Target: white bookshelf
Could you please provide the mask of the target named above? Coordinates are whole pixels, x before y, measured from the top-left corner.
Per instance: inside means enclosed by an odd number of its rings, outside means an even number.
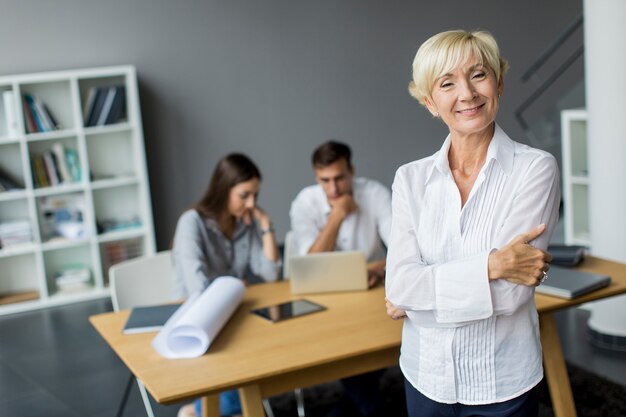
[[[108,267],[126,258],[155,253],[155,241],[144,148],[144,144],[135,68],[131,66],[113,67],[6,76],[0,78],[0,170],[22,185],[18,190],[0,191],[0,224],[28,221],[33,235],[29,242],[2,245],[0,249],[0,315],[108,296]],[[110,124],[87,127],[83,119],[90,89],[112,85],[125,86],[125,110],[122,117]],[[56,185],[42,185],[41,170],[37,171],[33,161],[37,156],[49,151],[56,144],[61,144],[64,150],[72,150],[78,158],[80,178],[65,181]],[[23,98],[25,94],[35,96],[45,103],[59,124],[57,130],[29,133],[25,104]],[[90,277],[87,285],[71,291],[60,291],[55,278],[59,272],[75,264],[88,268]],[[75,208],[73,223],[61,225],[63,210],[54,211],[63,205]],[[66,231],[58,236],[62,225]]]
[[[569,245],[579,245],[590,246],[589,211],[589,184],[587,154],[587,112],[582,109],[561,111],[562,153],[564,215],[565,243]]]

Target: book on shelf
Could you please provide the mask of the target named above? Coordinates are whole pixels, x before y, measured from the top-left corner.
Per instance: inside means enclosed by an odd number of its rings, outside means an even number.
[[[7,191],[24,189],[24,185],[10,174],[5,171],[0,167],[0,191]]]
[[[113,124],[119,122],[126,117],[126,90],[124,86],[116,86],[117,93],[109,113],[106,119],[105,124]]]
[[[113,85],[115,86],[93,87],[89,91],[83,115],[85,126],[89,127],[96,126],[101,126],[116,123],[124,118],[125,110],[125,87],[122,85]]]
[[[126,230],[131,229],[138,228],[142,226],[141,220],[138,216],[134,216],[129,218],[114,218],[102,219],[97,221],[97,225],[98,233],[105,233],[115,231]]]
[[[96,126],[101,126],[105,125],[105,123],[110,112],[113,104],[113,102],[117,93],[117,87],[109,87],[107,91],[103,106],[96,122]]]
[[[68,293],[82,291],[92,288],[91,279],[91,271],[88,265],[78,263],[76,264],[71,264],[62,266],[61,269],[54,274],[55,284],[57,288],[57,292]]]
[[[12,90],[7,90],[2,93],[3,96],[4,114],[5,119],[7,136],[12,137],[19,135],[19,129],[16,109],[15,106],[14,94]]]
[[[33,177],[36,187],[46,187],[50,185],[47,175],[42,155],[37,155],[30,158],[32,159]]]
[[[32,230],[31,223],[27,220],[17,220],[0,223],[0,248],[4,248],[32,242]]]
[[[65,148],[65,156],[68,170],[73,181],[77,182],[81,181],[81,169],[79,161],[78,154],[75,149],[69,148]]]
[[[87,126],[91,127],[92,126],[96,126],[100,113],[104,105],[106,98],[108,90],[102,87],[98,88],[95,99],[93,103],[92,107],[89,112],[89,118],[87,122]]]
[[[46,174],[50,185],[55,186],[60,184],[60,180],[57,174],[57,170],[53,154],[51,151],[47,151],[42,154]]]
[[[66,154],[64,145],[60,141],[52,145],[52,151],[55,158],[56,165],[60,174],[60,179],[64,182],[71,182],[73,179],[69,171],[66,160]]]
[[[98,89],[95,87],[91,87],[88,92],[86,100],[83,109],[83,123],[86,127],[88,124],[89,118],[96,98]]]
[[[138,257],[143,255],[143,243],[142,239],[130,239],[128,240],[113,241],[104,243],[101,247],[101,255],[103,271],[105,277],[108,277],[108,271],[110,267],[120,262]]]
[[[77,152],[71,148],[67,148],[60,141],[51,146],[51,149],[40,154],[31,156],[31,162],[33,174],[33,179],[36,187],[44,187],[58,185],[62,183],[79,182],[81,179],[81,170]]]
[[[33,113],[25,97],[22,97],[22,106],[24,111],[25,125],[27,133],[35,133],[39,132],[38,128],[35,122]]]
[[[24,111],[27,123],[27,129],[28,133],[47,132],[57,130],[60,126],[57,121],[43,101],[39,97],[29,94],[24,94]]]

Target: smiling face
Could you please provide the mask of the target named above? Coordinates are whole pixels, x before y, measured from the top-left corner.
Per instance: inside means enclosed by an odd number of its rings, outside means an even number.
[[[347,161],[342,158],[331,164],[326,166],[315,165],[315,174],[317,182],[321,185],[329,202],[345,194],[350,194],[352,191],[352,182],[354,171],[353,167],[348,165]]]
[[[253,179],[243,182],[237,184],[230,189],[228,203],[228,212],[237,219],[241,219],[246,212],[254,208],[256,204],[256,200],[260,189],[260,181],[257,177]]]
[[[431,97],[425,99],[426,108],[436,117],[441,117],[442,121],[447,125],[453,137],[464,137],[482,134],[490,130],[498,112],[499,104],[499,97],[503,90],[503,84],[501,80],[497,80],[493,71],[478,59],[470,59],[464,64],[437,78],[432,90]]]

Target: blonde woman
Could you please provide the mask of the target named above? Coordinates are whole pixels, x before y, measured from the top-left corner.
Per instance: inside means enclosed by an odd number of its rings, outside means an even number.
[[[538,413],[537,385],[543,377],[542,360],[537,314],[534,302],[534,288],[546,279],[551,256],[545,251],[557,220],[560,196],[558,167],[552,154],[512,141],[495,121],[504,89],[503,77],[508,65],[500,56],[498,45],[490,33],[455,30],[437,34],[422,44],[415,57],[410,92],[435,118],[446,124],[449,134],[440,150],[432,156],[400,166],[395,176],[392,198],[392,227],[388,252],[386,289],[388,314],[395,319],[404,318],[400,365],[404,375],[408,411],[410,417],[461,416],[536,417]]]

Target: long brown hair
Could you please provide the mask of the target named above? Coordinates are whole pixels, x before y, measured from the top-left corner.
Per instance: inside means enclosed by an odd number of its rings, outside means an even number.
[[[243,154],[237,153],[232,153],[227,155],[219,161],[213,173],[207,189],[202,197],[193,207],[204,217],[209,217],[218,220],[220,216],[227,208],[230,191],[233,187],[240,183],[256,178],[262,180],[261,174],[258,168],[250,158]]]

